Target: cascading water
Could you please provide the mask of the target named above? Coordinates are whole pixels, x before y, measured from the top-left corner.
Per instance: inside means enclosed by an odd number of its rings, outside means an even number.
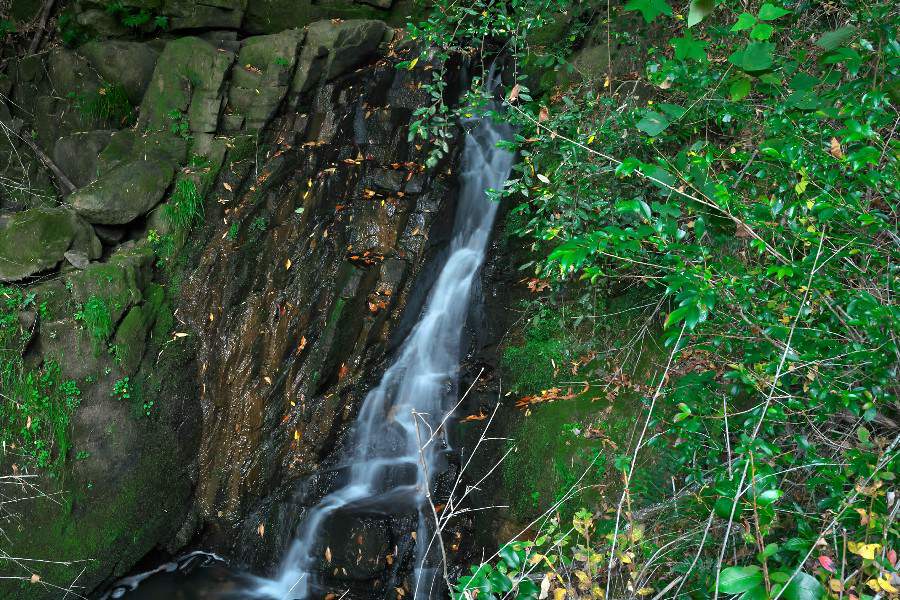
[[[497,207],[486,195],[487,189],[500,189],[511,171],[513,155],[497,147],[506,130],[484,117],[467,133],[462,160],[461,189],[449,255],[428,297],[420,319],[402,345],[394,363],[387,369],[380,384],[366,396],[353,432],[346,461],[349,472],[343,485],[323,498],[319,504],[310,510],[301,524],[301,530],[284,559],[274,579],[255,578],[251,597],[284,600],[308,597],[318,550],[317,542],[326,520],[340,510],[376,503],[405,504],[418,511],[416,589],[418,598],[430,598],[432,587],[423,572],[434,521],[424,496],[433,476],[445,470],[442,447],[447,448],[446,432],[441,426],[451,398],[455,399],[461,340],[469,304],[470,292],[484,257]],[[436,438],[426,444],[433,431]]]

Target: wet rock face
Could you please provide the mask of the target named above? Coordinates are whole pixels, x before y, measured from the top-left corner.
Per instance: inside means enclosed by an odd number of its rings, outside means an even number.
[[[29,337],[19,359],[36,373],[52,364],[81,393],[66,430],[71,446],[55,449],[64,465],[60,474],[41,476],[48,493],[65,496],[67,503],[33,502],[22,509],[24,527],[8,532],[21,555],[42,559],[94,559],[82,574],[77,562],[50,568],[41,575],[55,585],[77,579],[87,592],[124,573],[154,547],[175,550],[196,539],[262,569],[277,561],[302,509],[321,496],[326,465],[337,456],[340,441],[403,325],[400,316],[418,311],[423,298],[415,293],[453,225],[453,158],[426,172],[424,151],[406,140],[414,109],[428,102],[420,83],[431,80],[430,70],[397,71],[393,65],[412,51],[392,47],[394,31],[379,20],[304,22],[313,15],[381,14],[391,3],[216,0],[202,4],[172,0],[128,0],[124,5],[170,18],[166,39],[138,41],[95,1],[73,2],[76,21],[96,38],[76,49],[57,47],[39,56],[8,61],[0,81],[0,120],[20,136],[27,136],[58,170],[52,169],[20,139],[0,140],[0,159],[6,176],[28,183],[21,194],[0,188],[0,280],[35,294],[34,307],[16,316]],[[359,586],[391,567],[382,546],[399,544],[400,534],[374,536],[375,517],[335,538],[335,558]],[[200,201],[203,225],[176,226],[166,214],[187,196]],[[55,597],[54,587],[11,591],[0,581],[0,597]],[[0,469],[32,469],[17,456],[0,453]],[[101,309],[106,321],[98,331],[84,311]]]
[[[260,523],[270,532],[290,530],[299,512],[285,509],[299,483],[319,468],[324,457],[335,455],[338,440],[355,415],[365,391],[374,379],[411,287],[435,247],[429,237],[440,241],[452,226],[452,180],[445,165],[424,174],[424,154],[405,139],[413,111],[387,103],[402,90],[416,90],[420,76],[382,64],[336,79],[302,98],[297,109],[277,118],[273,145],[258,157],[233,166],[213,195],[221,198],[207,221],[216,225],[207,231],[196,268],[188,280],[179,312],[204,340],[199,357],[204,421],[198,501],[204,518],[211,524],[209,541],[230,547],[255,566],[265,566],[277,558],[284,539],[257,533]],[[315,491],[303,502],[315,502]]]

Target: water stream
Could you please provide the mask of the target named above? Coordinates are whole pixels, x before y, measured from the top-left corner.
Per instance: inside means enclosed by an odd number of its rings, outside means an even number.
[[[417,598],[432,597],[437,569],[428,549],[433,533],[433,517],[425,495],[435,475],[445,470],[446,428],[441,425],[456,398],[456,378],[459,365],[462,338],[472,287],[484,258],[497,207],[496,203],[488,199],[485,190],[501,188],[511,170],[513,156],[497,146],[505,131],[487,118],[477,121],[466,136],[462,160],[461,189],[449,253],[424,306],[423,312],[378,386],[367,394],[347,448],[345,481],[305,515],[297,535],[274,578],[255,578],[252,597],[281,600],[307,597],[316,575],[315,569],[322,546],[318,542],[327,520],[340,511],[357,511],[371,505],[406,506],[418,513],[415,585]]]

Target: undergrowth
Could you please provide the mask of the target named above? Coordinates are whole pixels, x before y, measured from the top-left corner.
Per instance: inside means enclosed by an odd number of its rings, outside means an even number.
[[[68,430],[70,418],[80,401],[80,391],[75,381],[65,379],[61,376],[59,364],[51,358],[34,367],[26,366],[23,355],[32,333],[28,320],[22,320],[22,314],[36,314],[38,318],[46,312],[45,306],[36,305],[35,294],[26,294],[20,287],[4,286],[0,288],[0,377],[3,397],[0,403],[0,442],[6,455],[22,465],[29,464],[43,468],[58,468],[63,464],[71,445]]]

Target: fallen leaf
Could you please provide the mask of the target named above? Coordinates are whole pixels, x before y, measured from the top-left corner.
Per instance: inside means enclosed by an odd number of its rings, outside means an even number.
[[[830,148],[829,153],[835,158],[840,160],[844,158],[844,154],[842,150],[840,142],[835,138],[833,137],[830,142]]]
[[[232,186],[229,183],[225,182],[224,181],[223,186],[224,188],[230,192],[234,191],[233,190]]]
[[[289,259],[287,259],[285,263],[285,269],[288,270],[290,269],[292,265],[292,261]]]
[[[554,591],[554,600],[563,600],[566,596],[566,590],[563,588],[556,588]]]
[[[819,564],[827,571],[831,573],[835,573],[835,567],[833,559],[826,555],[822,555],[818,557]]]
[[[37,574],[32,574],[30,579],[30,583],[34,584],[40,581],[41,579],[39,575]]]
[[[327,563],[331,563],[332,559],[332,554],[330,548],[331,547],[326,547],[325,554],[324,553],[325,560]]]
[[[539,600],[543,600],[548,597],[550,585],[550,581],[549,574],[545,574],[541,582],[539,597],[538,595]]]
[[[507,98],[508,102],[513,102],[517,100],[520,92],[520,86],[517,82],[512,88]]]
[[[259,536],[263,538],[265,531],[265,527],[264,523],[260,523],[258,526],[257,531]]]
[[[541,107],[539,114],[539,122],[543,122],[548,120],[549,118],[549,111],[547,107]]]

